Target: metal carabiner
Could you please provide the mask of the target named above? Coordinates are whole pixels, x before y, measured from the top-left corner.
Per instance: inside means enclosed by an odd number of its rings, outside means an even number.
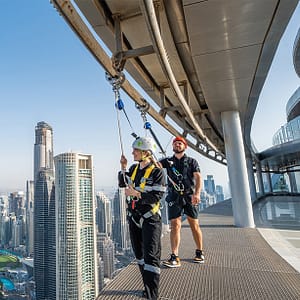
[[[141,104],[136,103],[135,105],[136,107],[141,113],[146,114],[150,107],[150,105],[147,101],[146,99],[142,98],[140,99],[145,103]]]
[[[115,76],[112,75],[107,72],[105,73],[106,77],[106,80],[112,85],[113,89],[114,92],[119,90],[120,89],[122,84],[123,84],[125,80],[125,76],[123,72],[117,72]]]

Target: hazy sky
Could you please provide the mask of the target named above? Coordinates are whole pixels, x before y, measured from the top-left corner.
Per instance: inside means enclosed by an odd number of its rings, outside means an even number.
[[[57,12],[48,1],[38,0],[25,1],[21,0],[1,0],[0,21],[0,146],[0,193],[6,191],[24,190],[26,181],[32,179],[33,165],[34,130],[38,121],[45,121],[54,128],[54,155],[69,151],[78,151],[94,155],[95,181],[97,187],[116,185],[116,174],[119,168],[120,148],[117,126],[116,111],[114,107],[114,96],[110,84],[106,81],[104,71]],[[253,124],[252,136],[258,149],[262,150],[272,146],[272,136],[286,121],[285,108],[286,102],[300,84],[299,79],[296,75],[292,63],[292,48],[300,23],[300,8],[298,7],[292,19],[276,56],[269,76],[261,96]],[[203,175],[213,174],[216,184],[228,185],[227,168],[205,158],[193,151],[187,152],[199,161]],[[125,94],[121,92],[126,111],[136,132],[140,135],[144,134],[142,120],[132,101]],[[130,135],[131,131],[125,118],[121,114],[122,136],[126,155],[131,163],[131,144],[133,139]],[[149,118],[154,131],[169,155],[173,154],[169,144],[171,135]]]

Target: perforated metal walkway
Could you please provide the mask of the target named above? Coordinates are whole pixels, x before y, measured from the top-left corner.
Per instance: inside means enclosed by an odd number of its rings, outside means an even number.
[[[281,299],[300,300],[300,274],[276,253],[261,236],[256,229],[237,228],[233,226],[233,220],[230,200],[209,208],[200,214],[200,222],[204,236],[205,264],[196,264],[191,261],[194,254],[194,245],[188,223],[183,223],[180,253],[182,264],[180,268],[170,269],[162,267],[161,271],[160,294],[160,299],[179,300],[197,300],[201,299],[206,300],[233,299],[274,300]],[[141,299],[140,294],[143,288],[139,271],[134,261],[103,289],[98,299]],[[169,237],[167,234],[163,239],[163,252],[162,259],[167,258],[169,251]]]

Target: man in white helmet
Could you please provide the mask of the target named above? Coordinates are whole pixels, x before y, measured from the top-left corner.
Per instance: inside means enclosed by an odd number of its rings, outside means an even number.
[[[127,159],[123,154],[120,161],[122,170],[119,174],[119,186],[124,187],[128,205],[127,212],[131,242],[134,253],[142,275],[145,289],[144,294],[148,299],[156,300],[158,295],[160,272],[161,244],[161,230],[162,226],[160,212],[160,200],[166,191],[164,174],[162,170],[157,167],[152,155],[156,148],[154,141],[148,137],[139,137],[133,143],[133,160],[139,162],[130,167],[128,171],[126,170],[127,166]]]

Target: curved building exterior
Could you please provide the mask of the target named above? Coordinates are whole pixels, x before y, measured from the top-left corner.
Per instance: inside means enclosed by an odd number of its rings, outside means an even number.
[[[299,87],[290,98],[286,105],[286,109],[287,123],[282,126],[273,136],[273,145],[276,146],[281,147],[281,145],[289,147],[288,153],[290,154],[297,149],[296,143],[300,141],[300,87]],[[298,192],[300,189],[300,175],[297,171],[298,164],[295,159],[295,162],[288,167],[291,172],[287,172],[288,177],[290,182],[290,188],[291,192]],[[299,28],[295,41],[293,51],[293,59],[295,70],[300,78],[300,30]],[[276,175],[284,179],[284,174]],[[297,154],[293,154],[294,157],[298,155]],[[272,181],[274,176],[275,174],[273,174]],[[279,182],[277,180],[277,185]]]
[[[293,52],[293,57],[294,65],[296,72],[300,78],[300,27],[299,29],[295,40]]]
[[[287,123],[282,126],[281,127],[275,134],[273,137],[273,145],[277,145],[292,141],[299,139],[300,139],[300,86],[291,97],[286,105]]]
[[[300,139],[300,86],[290,98],[286,106],[287,123],[278,130],[273,137],[273,145],[277,145],[296,140]],[[293,51],[293,57],[294,67],[297,74],[300,78],[300,27],[297,34],[295,39]]]

